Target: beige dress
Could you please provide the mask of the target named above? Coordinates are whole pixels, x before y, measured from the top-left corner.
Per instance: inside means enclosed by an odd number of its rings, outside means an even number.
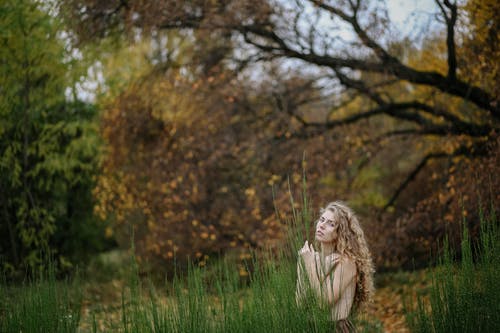
[[[307,288],[311,288],[315,295],[331,307],[331,319],[338,324],[337,331],[345,332],[350,332],[354,329],[351,324],[347,320],[351,311],[356,290],[356,277],[357,271],[356,266],[353,260],[345,256],[341,256],[336,253],[330,255],[322,259],[319,253],[315,252],[314,258],[306,262],[299,260],[297,266],[297,272],[298,276],[297,280],[296,299],[298,304],[301,304],[307,292]],[[347,331],[341,327],[348,327]]]

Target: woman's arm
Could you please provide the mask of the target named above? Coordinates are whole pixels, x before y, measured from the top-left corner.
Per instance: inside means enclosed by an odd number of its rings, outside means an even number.
[[[317,296],[320,297],[321,295],[321,282],[320,278],[323,274],[321,273],[323,272],[320,261],[319,253],[315,252],[312,246],[306,241],[303,247],[299,252],[299,257],[297,269],[298,273],[298,288],[300,288],[300,293],[304,294],[306,290],[304,289],[309,287],[313,289]]]
[[[331,261],[326,263],[326,265],[330,265],[331,269],[327,273],[323,279],[321,286],[323,297],[328,303],[330,305],[336,304],[342,294],[350,284],[354,282],[356,274],[356,265],[351,259],[345,258],[339,258],[329,257],[326,259]]]

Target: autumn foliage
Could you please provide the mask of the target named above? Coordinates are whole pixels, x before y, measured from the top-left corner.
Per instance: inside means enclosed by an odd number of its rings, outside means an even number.
[[[116,237],[123,246],[129,246],[133,236],[137,253],[142,260],[169,269],[174,261],[183,264],[188,257],[202,264],[213,254],[230,253],[242,259],[247,258],[250,249],[280,246],[284,233],[284,226],[276,214],[276,207],[283,218],[290,210],[289,189],[295,197],[302,191],[302,185],[305,169],[309,184],[318,184],[310,189],[313,196],[323,201],[331,199],[330,185],[347,176],[345,169],[334,165],[353,164],[353,159],[344,159],[342,143],[337,136],[327,137],[322,135],[306,140],[290,135],[297,125],[285,116],[277,117],[273,112],[273,88],[265,81],[258,92],[248,90],[243,82],[236,80],[229,72],[194,80],[182,76],[178,71],[172,70],[165,75],[151,76],[132,85],[107,106],[101,120],[101,131],[107,147],[102,169],[94,194],[98,201],[94,212],[103,219],[112,219],[113,227],[108,229],[108,236]],[[286,102],[294,103],[304,98],[304,93],[281,92],[290,95]],[[283,78],[283,85],[292,91],[299,82],[294,78]],[[340,196],[347,184],[335,190]],[[338,152],[329,153],[335,146]],[[339,137],[346,131],[339,131]]]
[[[140,46],[144,51],[124,65],[145,57],[147,65],[127,70],[138,74],[102,100],[101,126],[106,149],[94,194],[97,201],[95,214],[113,223],[106,233],[125,246],[133,239],[139,258],[153,266],[167,268],[190,257],[203,265],[212,254],[227,253],[245,259],[250,249],[281,246],[284,219],[291,210],[289,190],[296,197],[306,176],[313,212],[332,199],[346,199],[361,217],[380,270],[425,265],[446,236],[456,240],[465,214],[472,232],[476,228],[480,209],[498,211],[498,78],[498,32],[494,14],[492,1],[469,1],[463,5],[448,1],[436,1],[436,14],[440,18],[420,43],[395,34],[382,4],[368,1],[297,1],[295,6],[281,6],[274,2],[202,1],[116,1],[72,0],[62,2],[75,26],[75,42],[85,43],[117,38],[132,48]],[[328,20],[332,27],[324,32],[313,23],[320,19]],[[352,38],[337,38],[336,32],[347,28]],[[106,77],[112,89],[115,76]]]
[[[233,248],[246,249],[257,246],[262,246],[278,236],[279,229],[275,222],[266,220],[262,210],[268,213],[273,202],[262,200],[255,186],[264,176],[259,174],[259,161],[262,157],[250,142],[242,140],[243,135],[235,126],[244,126],[235,109],[239,109],[231,95],[220,89],[224,77],[190,80],[173,71],[167,76],[150,77],[147,82],[135,84],[122,94],[106,109],[102,121],[102,133],[108,144],[108,152],[95,194],[99,202],[94,211],[102,217],[111,217],[115,223],[112,231],[123,245],[129,244],[131,239],[130,231],[134,229],[134,238],[139,256],[151,262],[182,261],[189,257],[202,262],[211,254],[225,252]],[[252,128],[241,128],[244,133],[252,132]]]

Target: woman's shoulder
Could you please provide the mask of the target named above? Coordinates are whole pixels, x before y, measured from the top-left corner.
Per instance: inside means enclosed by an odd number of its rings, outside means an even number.
[[[331,254],[330,254],[325,257],[326,258],[333,260],[337,260],[348,261],[354,262],[354,260],[350,257],[344,254],[340,254],[340,253],[335,252]]]
[[[353,266],[355,269],[356,265],[354,259],[346,255],[344,255],[337,253],[333,253],[325,257],[325,260],[330,263],[336,265],[340,264],[343,266]]]

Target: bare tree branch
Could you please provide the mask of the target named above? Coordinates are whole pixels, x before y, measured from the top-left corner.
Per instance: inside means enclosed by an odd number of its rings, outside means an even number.
[[[407,176],[404,180],[399,186],[394,193],[387,203],[384,205],[383,210],[386,210],[393,205],[401,193],[409,184],[409,183],[413,181],[418,174],[426,165],[431,159],[442,158],[450,155],[446,153],[430,153],[425,156]]]
[[[450,81],[456,81],[456,71],[457,67],[456,52],[454,37],[455,27],[457,16],[457,8],[456,3],[451,4],[448,0],[444,0],[442,4],[440,0],[435,0],[445,20],[447,31],[447,38],[446,45],[447,43],[448,63],[448,77]],[[449,8],[449,15],[445,7]]]
[[[421,160],[415,167],[407,176],[403,181],[398,187],[392,196],[384,206],[382,210],[386,210],[390,207],[393,206],[398,197],[425,167],[430,160],[449,157],[454,157],[462,155],[469,155],[470,157],[472,151],[476,155],[482,154],[485,148],[484,146],[479,146],[477,143],[472,150],[470,147],[461,146],[451,153],[439,152],[430,153],[424,156]]]
[[[381,59],[383,63],[391,63],[398,64],[400,63],[398,59],[392,56],[380,45],[370,38],[364,29],[360,25],[357,19],[357,12],[359,8],[359,1],[356,5],[350,4],[353,10],[353,14],[351,17],[337,7],[330,6],[319,0],[308,0],[315,5],[320,7],[335,15],[336,15],[346,22],[350,24],[355,32],[358,36],[363,44],[373,50],[377,56]]]
[[[456,78],[456,64],[453,33],[456,16],[456,6],[452,13],[452,19],[449,25],[449,43],[453,42],[449,50],[449,70],[448,77],[434,71],[421,71],[407,66],[391,55],[380,45],[371,39],[358,23],[356,17],[350,16],[338,8],[326,4],[317,0],[308,0],[316,5],[339,17],[351,25],[364,45],[372,49],[379,58],[380,62],[363,59],[345,58],[329,55],[319,55],[310,50],[306,52],[300,52],[288,45],[275,32],[256,25],[250,25],[234,28],[246,33],[246,41],[264,51],[277,53],[281,56],[300,59],[312,64],[328,67],[332,69],[349,68],[355,70],[385,74],[391,74],[401,79],[416,84],[428,85],[448,94],[460,97],[470,101],[491,114],[495,119],[500,119],[500,107],[494,102],[494,98],[487,92],[479,87],[469,84]],[[252,39],[249,33],[259,36],[273,43],[272,47]]]
[[[456,129],[461,129],[465,133],[477,135],[479,131],[481,135],[485,135],[483,127],[463,121],[456,116],[450,113],[420,102],[415,101],[407,105],[407,109],[413,109],[420,110],[434,117],[441,117],[451,122]],[[364,82],[360,80],[354,80],[348,77],[339,71],[335,69],[338,79],[346,86],[352,88],[368,96],[379,105],[385,105],[393,103],[386,102],[383,98],[370,87],[366,86]],[[440,131],[445,131],[447,127],[443,126],[438,126],[429,120],[424,118],[417,113],[402,112],[401,109],[397,109],[393,110],[388,108],[387,114],[393,117],[411,121],[428,128],[432,132],[436,134],[438,133],[437,128]],[[453,130],[450,126],[448,130]]]

